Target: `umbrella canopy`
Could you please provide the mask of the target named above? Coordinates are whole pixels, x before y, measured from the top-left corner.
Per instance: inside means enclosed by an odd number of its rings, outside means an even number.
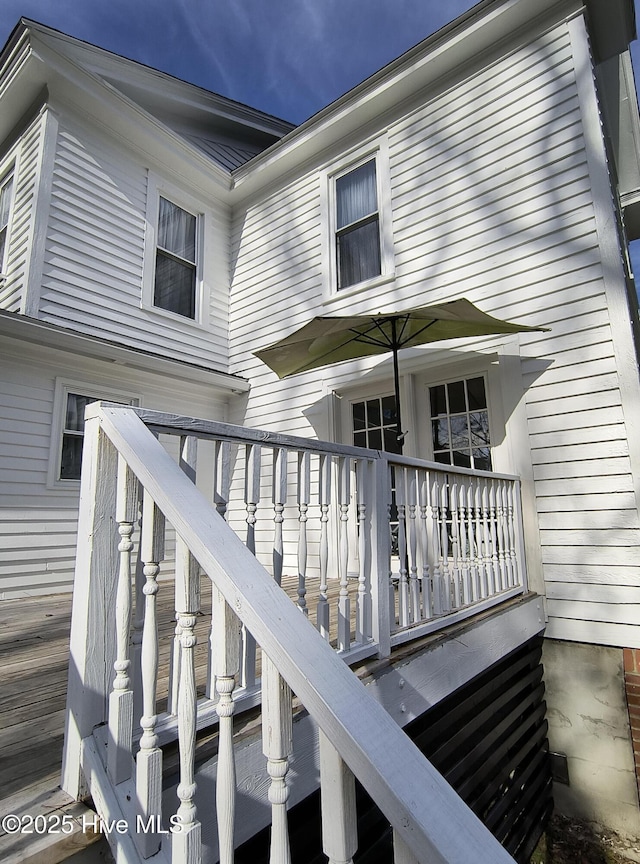
[[[463,298],[436,305],[420,307],[401,312],[382,312],[371,315],[316,317],[298,330],[255,354],[281,378],[344,361],[392,352],[393,356],[398,438],[402,440],[399,391],[398,352],[401,348],[412,347],[438,341],[467,337],[535,331],[541,329],[500,320],[484,313],[469,301]]]

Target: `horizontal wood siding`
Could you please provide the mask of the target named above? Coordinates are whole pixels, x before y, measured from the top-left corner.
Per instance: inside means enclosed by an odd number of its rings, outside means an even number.
[[[133,370],[119,365],[116,377],[113,364],[34,346],[30,348],[11,339],[5,339],[0,354],[0,540],[0,599],[70,590],[73,580],[79,483],[48,485],[48,476],[56,378],[87,383],[99,392],[101,387],[136,394],[143,406],[171,412],[188,413],[214,420],[226,420],[226,405],[206,384],[194,385],[185,381]],[[166,576],[172,573],[172,564],[162,569]],[[172,553],[172,542],[168,542],[168,554]]]
[[[28,259],[33,233],[35,198],[37,190],[38,171],[44,130],[43,114],[39,114],[26,129],[14,149],[17,169],[14,176],[14,199],[11,217],[6,269],[7,278],[0,285],[0,308],[13,312],[21,312],[26,284]]]
[[[148,170],[129,154],[104,138],[99,141],[88,132],[67,122],[60,124],[54,171],[48,236],[46,242],[40,316],[50,322],[122,343],[128,346],[193,363],[205,364],[226,372],[227,356],[228,284],[227,217],[225,209],[213,202],[214,223],[208,241],[214,246],[215,272],[206,274],[212,286],[209,296],[209,327],[141,307],[144,255],[155,255],[155,249],[145,249]]]
[[[631,628],[614,599],[636,584],[640,557],[640,530],[619,372],[605,286],[602,240],[597,231],[580,89],[577,85],[569,26],[563,23],[450,88],[377,130],[388,142],[395,278],[369,290],[347,291],[323,303],[323,241],[320,196],[321,173],[342,155],[336,152],[291,182],[289,187],[252,203],[235,216],[231,330],[231,371],[250,376],[253,385],[246,409],[239,405],[233,421],[320,438],[337,434],[330,404],[332,391],[380,381],[380,389],[391,386],[390,360],[355,361],[280,381],[249,352],[262,348],[320,314],[356,314],[467,297],[487,312],[506,319],[549,328],[549,332],[521,335],[519,340],[533,478],[525,490],[540,517],[542,572],[549,585],[549,636],[627,645]],[[487,341],[476,340],[443,349],[408,352],[403,367],[416,374],[432,371],[489,350]],[[590,585],[615,586],[615,593],[593,591],[579,603],[561,598],[583,579]],[[588,620],[601,624],[591,631]]]

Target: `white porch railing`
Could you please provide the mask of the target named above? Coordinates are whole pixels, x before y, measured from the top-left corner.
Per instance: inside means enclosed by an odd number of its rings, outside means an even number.
[[[220,861],[232,862],[236,794],[232,722],[241,694],[254,701],[261,683],[263,746],[271,786],[273,862],[289,862],[286,820],[288,762],[292,744],[292,691],[319,728],[323,793],[324,848],[330,862],[349,862],[355,851],[354,775],[359,779],[394,827],[397,862],[508,862],[512,860],[365,689],[342,660],[389,651],[392,641],[402,641],[524,590],[518,492],[515,478],[461,471],[367,451],[97,403],[87,410],[73,612],[63,788],[76,798],[89,790],[107,827],[120,819],[127,830],[108,832],[121,860],[201,861],[194,766],[196,728],[215,716],[219,724],[216,812]],[[157,596],[167,537],[176,536],[170,562],[175,580],[176,627],[167,711],[161,718],[157,704],[158,656]],[[206,697],[197,703],[194,654],[201,572],[213,582],[213,618]],[[175,813],[162,815],[162,736],[170,737],[177,725],[180,777]],[[155,436],[180,436],[180,458],[174,459]],[[193,484],[208,465],[213,505]],[[293,574],[298,581],[295,604],[276,583]],[[332,615],[328,584],[335,572],[340,587]],[[256,675],[256,654],[261,656],[261,682]],[[135,569],[135,617],[131,593]],[[243,542],[231,527],[246,533]]]

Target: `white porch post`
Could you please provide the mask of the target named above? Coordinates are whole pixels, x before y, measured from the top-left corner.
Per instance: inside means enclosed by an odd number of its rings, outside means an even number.
[[[66,718],[61,786],[72,798],[79,799],[87,794],[81,767],[82,740],[90,735],[95,726],[108,719],[108,700],[115,658],[115,620],[107,621],[106,610],[115,609],[118,577],[118,536],[115,519],[117,452],[102,430],[99,417],[100,406],[96,404],[89,407],[85,425],[73,600]]]

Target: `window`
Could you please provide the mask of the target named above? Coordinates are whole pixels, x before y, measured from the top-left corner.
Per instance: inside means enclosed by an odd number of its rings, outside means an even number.
[[[60,461],[59,480],[79,480],[81,475],[81,465],[84,434],[84,414],[86,406],[91,403],[97,401],[97,397],[92,397],[74,393],[68,393],[67,395],[63,425],[61,455]]]
[[[401,453],[400,445],[397,439],[397,421],[396,400],[394,395],[389,395],[352,403],[352,417],[353,439],[354,445],[383,451],[391,453]]]
[[[489,426],[485,382],[483,376],[451,382],[429,388],[430,412],[434,460],[438,462],[482,470],[492,470]]]
[[[53,429],[51,437],[48,482],[50,488],[73,488],[80,479],[85,428],[85,408],[90,404],[99,400],[129,405],[140,405],[140,399],[133,394],[96,387],[88,383],[65,381],[57,378],[54,399]],[[67,481],[77,481],[69,487]]]
[[[157,307],[190,319],[196,319],[196,309],[197,260],[196,255],[197,217],[160,195],[159,206],[153,303]]]
[[[336,225],[336,245],[338,289],[342,289],[381,275],[382,268],[376,166],[376,159],[372,159],[335,179]]]
[[[11,209],[13,186],[13,173],[9,173],[0,182],[0,274],[5,273],[6,263],[6,254],[8,247],[9,218]]]

